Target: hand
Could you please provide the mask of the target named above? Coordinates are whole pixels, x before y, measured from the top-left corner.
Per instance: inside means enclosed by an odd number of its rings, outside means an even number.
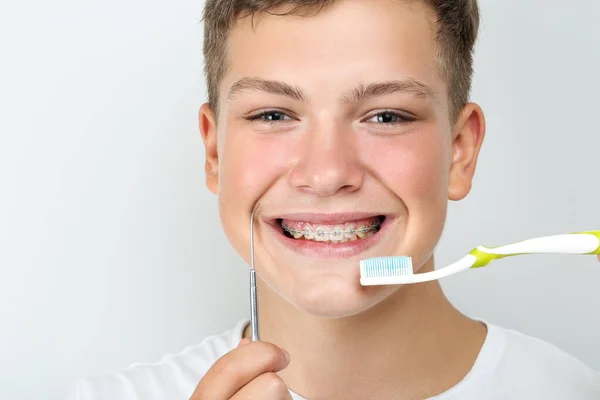
[[[600,255],[598,255],[598,259],[600,262]]]
[[[248,339],[243,339],[237,347],[220,358],[207,372],[201,380],[189,400],[243,400],[251,399],[272,400],[293,400],[284,382],[276,373],[289,365],[289,356],[286,351],[270,343],[258,341],[253,343]]]

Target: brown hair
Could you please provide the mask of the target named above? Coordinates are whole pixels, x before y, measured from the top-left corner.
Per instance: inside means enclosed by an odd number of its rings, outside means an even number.
[[[468,103],[473,71],[473,52],[479,27],[479,12],[477,0],[421,0],[434,9],[437,15],[437,60],[439,69],[448,86],[451,118],[454,119],[464,104]],[[204,50],[205,68],[208,90],[208,100],[213,110],[217,113],[218,99],[218,87],[227,67],[226,51],[228,33],[236,19],[261,13],[271,13],[276,7],[287,6],[286,11],[277,15],[295,14],[309,10],[317,12],[340,0],[206,0],[203,18],[204,24]]]

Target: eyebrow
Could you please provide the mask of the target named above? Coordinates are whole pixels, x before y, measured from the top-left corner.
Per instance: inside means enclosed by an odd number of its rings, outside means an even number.
[[[356,103],[368,99],[368,98],[398,93],[411,93],[420,98],[435,98],[436,94],[432,88],[426,84],[417,80],[411,78],[404,80],[396,80],[372,83],[366,86],[361,84],[341,98],[343,103]]]
[[[307,97],[301,88],[295,87],[284,82],[272,80],[267,80],[259,78],[244,77],[234,83],[229,91],[228,98],[231,99],[241,92],[248,91],[260,91],[290,97],[296,100],[302,101],[306,101]]]
[[[346,94],[341,97],[341,102],[347,104],[360,102],[372,97],[380,96],[398,93],[411,93],[421,98],[435,98],[436,94],[434,90],[426,84],[413,78],[403,80],[394,80],[381,82],[377,82],[366,85],[360,84]],[[305,102],[308,98],[304,91],[300,88],[281,81],[272,80],[250,77],[244,77],[234,83],[230,89],[228,95],[228,99],[232,99],[237,95],[245,91],[260,91],[273,94],[286,96],[299,101]]]

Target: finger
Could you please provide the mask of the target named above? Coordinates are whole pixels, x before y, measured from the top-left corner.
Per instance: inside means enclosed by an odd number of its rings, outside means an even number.
[[[600,262],[600,255],[598,255],[598,259]]]
[[[244,386],[257,377],[265,373],[280,371],[289,364],[289,356],[286,351],[268,342],[256,341],[239,346],[223,356],[208,370],[196,388],[190,400],[228,400]]]
[[[237,347],[238,347],[242,346],[251,342],[251,339],[249,338],[243,338],[240,342]]]
[[[271,372],[260,375],[238,391],[230,400],[292,400],[291,395],[282,379],[276,374]]]

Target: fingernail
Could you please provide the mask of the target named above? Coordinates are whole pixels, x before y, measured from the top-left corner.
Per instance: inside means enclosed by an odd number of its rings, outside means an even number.
[[[249,338],[245,338],[243,339],[239,342],[238,347],[239,347],[246,344],[250,342],[250,339]]]
[[[281,349],[286,361],[286,364],[289,364],[290,360],[290,355],[285,349],[281,348]]]

